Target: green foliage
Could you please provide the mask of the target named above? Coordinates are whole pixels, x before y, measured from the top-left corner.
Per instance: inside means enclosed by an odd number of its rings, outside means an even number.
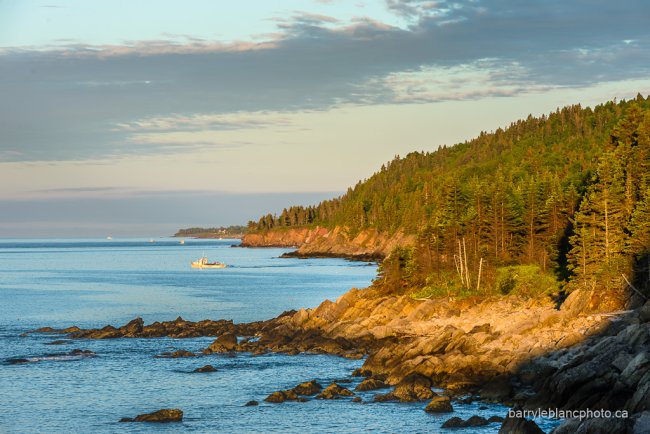
[[[575,104],[539,117],[531,116],[490,133],[484,132],[474,139],[451,147],[444,146],[433,152],[413,152],[400,159],[398,155],[368,179],[358,183],[342,196],[311,207],[289,207],[278,216],[269,214],[249,224],[249,231],[262,231],[299,226],[344,227],[352,237],[362,229],[371,228],[388,235],[398,232],[415,235],[417,241],[411,249],[397,250],[384,263],[377,284],[399,288],[428,288],[425,293],[433,295],[451,292],[445,273],[450,273],[463,291],[481,293],[497,286],[497,269],[512,266],[537,266],[543,276],[554,274],[558,279],[569,280],[568,290],[579,285],[609,289],[620,286],[622,275],[630,276],[640,262],[648,270],[644,285],[650,286],[649,233],[647,216],[650,212],[650,99],[639,96],[631,101],[610,102],[588,109]],[[503,291],[517,292],[521,284],[504,283]]]
[[[178,237],[185,236],[193,236],[205,234],[217,235],[221,236],[236,235],[238,236],[246,233],[248,229],[247,227],[234,225],[235,226],[206,228],[196,227],[188,228],[184,229],[180,229],[174,236]]]
[[[439,274],[432,274],[426,278],[426,286],[411,294],[411,297],[415,299],[454,297],[464,294],[463,288],[458,279],[458,276],[450,272],[443,272]]]
[[[539,266],[535,265],[520,265],[516,266],[501,267],[496,269],[496,288],[499,293],[505,295],[510,294],[530,296],[536,296],[542,294],[556,294],[560,291],[559,283],[556,278],[548,273],[543,272]]]

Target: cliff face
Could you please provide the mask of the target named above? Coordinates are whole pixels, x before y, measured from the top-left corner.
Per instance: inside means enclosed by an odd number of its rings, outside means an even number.
[[[388,255],[392,249],[398,246],[411,245],[414,241],[414,237],[400,232],[391,236],[384,235],[373,229],[364,230],[353,236],[344,228],[336,226],[333,230],[321,227],[311,228],[298,228],[280,229],[259,233],[253,233],[245,235],[241,245],[245,247],[298,247],[297,256],[330,256],[371,257],[382,258]]]

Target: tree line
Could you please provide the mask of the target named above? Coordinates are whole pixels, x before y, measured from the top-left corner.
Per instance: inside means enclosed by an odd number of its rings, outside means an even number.
[[[360,182],[340,197],[309,207],[296,206],[285,209],[279,216],[269,214],[248,225],[249,231],[262,231],[284,227],[305,226],[345,227],[352,234],[368,227],[390,235],[400,231],[418,236],[416,244],[409,248],[399,248],[382,266],[382,280],[404,288],[441,287],[479,291],[479,270],[485,287],[498,287],[500,268],[533,265],[542,274],[552,274],[570,290],[579,287],[612,289],[625,284],[643,288],[650,284],[650,260],[647,252],[650,241],[650,100],[640,95],[631,101],[611,101],[592,108],[572,105],[539,117],[531,116],[490,133],[483,132],[475,139],[449,147],[444,146],[434,152],[413,152],[402,158],[396,157],[368,179]]]

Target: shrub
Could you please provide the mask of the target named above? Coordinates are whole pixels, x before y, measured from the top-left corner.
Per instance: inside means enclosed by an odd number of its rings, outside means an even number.
[[[504,295],[511,294],[530,296],[534,296],[545,293],[551,294],[559,291],[559,283],[553,275],[543,272],[538,265],[519,265],[497,268],[497,274],[496,287],[499,292]]]

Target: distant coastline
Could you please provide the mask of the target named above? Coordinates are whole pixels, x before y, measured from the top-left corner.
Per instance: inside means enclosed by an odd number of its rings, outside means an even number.
[[[207,228],[195,227],[183,229],[179,229],[172,237],[181,237],[203,239],[215,239],[226,238],[239,239],[243,238],[246,233],[246,226],[229,226],[227,227],[221,227]]]

